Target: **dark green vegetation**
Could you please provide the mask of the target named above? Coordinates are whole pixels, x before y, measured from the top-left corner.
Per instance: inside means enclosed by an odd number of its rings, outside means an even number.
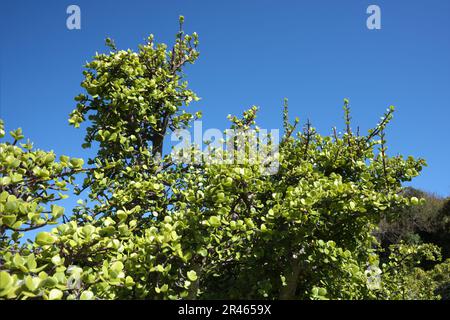
[[[437,232],[449,225],[439,217],[448,213],[448,203],[406,191],[401,185],[419,175],[425,160],[388,155],[385,128],[393,117],[394,108],[390,107],[377,125],[364,136],[352,130],[348,100],[344,101],[344,134],[321,135],[309,124],[298,130],[298,120],[289,123],[287,103],[284,110],[284,133],[279,146],[279,171],[271,176],[262,174],[267,159],[232,164],[204,163],[192,165],[174,163],[169,155],[162,154],[167,135],[177,129],[188,127],[201,114],[190,112],[189,102],[199,100],[184,80],[183,67],[197,60],[197,34],[184,34],[181,20],[173,48],[154,43],[153,36],[135,52],[118,50],[111,40],[106,41],[112,52],[97,55],[87,64],[82,85],[86,92],[76,97],[77,104],[68,121],[74,126],[86,128],[84,148],[94,148],[96,156],[85,161],[38,150],[25,141],[21,130],[11,131],[7,139],[2,121],[0,128],[0,299],[194,299],[217,298],[314,299],[434,299],[445,293],[450,262],[441,262],[440,245],[447,251],[444,233]],[[84,198],[70,215],[56,202],[66,196],[77,175],[85,177],[83,184],[75,188],[75,195]],[[244,133],[256,128],[256,108],[252,107],[240,117],[230,117],[230,126]],[[34,240],[23,244],[20,240],[27,231],[54,224],[55,229],[39,232]]]

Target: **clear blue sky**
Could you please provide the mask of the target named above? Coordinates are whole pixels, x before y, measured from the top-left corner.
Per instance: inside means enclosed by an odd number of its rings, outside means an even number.
[[[37,147],[68,155],[86,158],[88,154],[80,147],[84,132],[68,126],[68,115],[75,105],[73,97],[81,92],[82,65],[98,51],[105,51],[104,38],[112,37],[120,49],[135,48],[150,33],[155,34],[157,41],[171,43],[178,27],[177,17],[181,14],[186,18],[185,31],[200,33],[200,60],[186,71],[190,85],[203,99],[194,106],[204,112],[204,127],[226,128],[228,113],[237,114],[254,104],[261,107],[259,121],[262,128],[281,128],[281,104],[284,97],[289,97],[291,116],[298,116],[304,122],[308,117],[322,134],[327,134],[335,124],[342,129],[342,99],[348,97],[352,105],[354,123],[365,130],[374,125],[389,105],[396,105],[397,111],[388,134],[389,153],[425,157],[429,165],[412,185],[442,195],[450,195],[450,147],[450,0],[388,1],[341,0],[279,1],[269,0],[228,1],[99,1],[23,1],[3,0],[0,6],[1,56],[0,73],[0,117],[4,119],[8,130],[21,126]],[[382,30],[368,30],[366,26],[366,8],[371,4],[379,4],[382,14]],[[81,30],[67,30],[66,25],[66,9],[71,3],[81,7]]]

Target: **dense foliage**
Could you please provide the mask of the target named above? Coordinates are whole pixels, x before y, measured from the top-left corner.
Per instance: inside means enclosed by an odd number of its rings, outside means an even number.
[[[186,128],[202,114],[189,111],[189,104],[198,99],[185,80],[182,70],[185,65],[194,63],[198,56],[198,36],[184,34],[182,16],[174,47],[154,43],[153,35],[136,52],[119,50],[108,38],[109,53],[96,55],[86,66],[82,87],[87,91],[76,97],[77,105],[68,122],[76,127],[86,123],[85,148],[95,148],[96,156],[88,161],[62,156],[57,159],[54,153],[34,149],[30,142],[24,143],[21,129],[11,132],[11,139],[6,139],[3,121],[0,129],[0,299],[42,298],[47,299],[197,299],[214,298],[319,299],[424,299],[437,298],[435,290],[440,275],[450,268],[449,264],[439,264],[427,271],[419,267],[422,260],[439,261],[440,249],[430,244],[393,244],[388,250],[381,247],[374,233],[383,219],[396,219],[400,212],[423,201],[417,197],[404,195],[402,184],[418,175],[425,163],[423,159],[388,157],[384,131],[393,115],[394,107],[389,108],[378,124],[364,136],[351,129],[349,101],[344,101],[345,129],[343,134],[320,135],[309,123],[297,131],[298,120],[289,123],[287,102],[284,109],[284,133],[276,155],[280,167],[275,174],[263,174],[268,159],[229,164],[214,161],[186,164],[175,162],[169,153],[164,154],[165,137],[176,130]],[[77,196],[87,194],[69,216],[55,202],[65,197],[76,175],[84,175],[84,183],[74,189]],[[256,124],[257,107],[252,107],[240,118],[230,116],[230,128],[239,129],[241,133],[259,130]],[[26,231],[55,223],[53,230],[39,232],[33,240],[21,241]],[[382,252],[387,250],[387,259],[380,260]]]

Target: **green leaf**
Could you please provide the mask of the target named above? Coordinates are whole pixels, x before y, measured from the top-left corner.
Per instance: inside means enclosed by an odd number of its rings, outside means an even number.
[[[17,129],[13,131],[10,131],[10,133],[11,137],[15,139],[17,141],[18,141],[24,138],[24,135],[22,133],[22,129],[20,128]]]
[[[192,271],[187,272],[187,276],[189,280],[193,282],[197,280],[197,277],[198,279],[196,272],[194,270],[190,270]]]
[[[196,252],[199,254],[203,257],[206,257],[208,254],[208,252],[206,248],[201,248]]]
[[[17,253],[14,255],[13,262],[15,267],[19,267],[24,266],[25,262],[25,260],[22,256],[21,257],[19,253]]]
[[[221,192],[217,194],[217,198],[219,202],[220,201],[221,202],[225,200],[225,194],[222,192]]]
[[[76,169],[81,169],[84,163],[84,160],[80,158],[71,158],[70,161],[71,166]]]
[[[15,211],[17,211],[19,206],[18,202],[19,203],[15,197],[8,197],[8,199],[5,206],[6,210],[10,213],[18,213]]]
[[[13,226],[16,221],[17,216],[15,215],[5,215],[1,217],[1,219],[2,223],[8,226]]]
[[[135,283],[132,277],[128,276],[125,279],[125,285],[128,287],[130,287],[134,285]]]
[[[84,290],[80,296],[80,300],[92,300],[94,296],[93,292],[88,290],[85,291]]]
[[[10,184],[12,180],[9,176],[4,176],[6,177],[2,177],[0,180],[0,186],[6,186]]]
[[[90,225],[86,225],[82,228],[82,232],[85,237],[89,237],[90,236],[95,232],[96,228],[94,226]]]
[[[318,291],[318,295],[321,296],[325,296],[327,294],[327,290],[324,288],[319,288]]]
[[[216,216],[212,216],[209,218],[209,222],[211,226],[216,227],[220,226],[221,225],[220,218],[219,218]]]
[[[37,262],[36,262],[34,254],[30,254],[27,258],[27,263],[26,261],[28,268],[28,269],[32,270],[36,268],[37,266]]]
[[[350,202],[349,204],[351,209],[353,210],[357,207],[356,206],[355,202],[351,201]]]
[[[51,207],[52,215],[56,218],[57,218],[61,217],[64,213],[65,209],[63,207],[56,205],[52,204]]]
[[[11,287],[13,282],[13,278],[10,276],[8,272],[4,271],[0,271],[0,290],[4,290],[7,289]]]
[[[124,267],[123,263],[121,261],[117,261],[112,264],[111,269],[118,273],[122,271]]]
[[[261,224],[260,230],[262,231],[260,232],[267,232],[267,228],[265,224]]]
[[[14,173],[9,177],[11,177],[11,181],[12,183],[16,183],[22,181],[23,179],[23,175],[18,173]]]
[[[168,286],[169,285],[165,284],[161,287],[160,291],[163,292],[163,293],[168,291]]]
[[[61,257],[58,255],[54,255],[56,256],[53,256],[51,260],[54,265],[57,266],[61,265],[62,261]]]
[[[27,276],[25,279],[25,284],[28,289],[33,292],[34,291],[38,288],[42,280],[36,277]]]
[[[49,292],[48,299],[51,300],[60,300],[63,296],[63,292],[61,290],[57,289],[53,289]]]

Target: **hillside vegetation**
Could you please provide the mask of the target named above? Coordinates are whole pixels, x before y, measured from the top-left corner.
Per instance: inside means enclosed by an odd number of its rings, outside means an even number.
[[[393,118],[394,107],[389,107],[376,125],[365,134],[353,129],[349,100],[343,102],[343,134],[334,128],[329,135],[320,135],[308,121],[302,128],[297,119],[290,121],[287,100],[283,108],[283,134],[276,149],[272,143],[256,139],[262,153],[239,161],[231,150],[202,153],[189,145],[182,161],[175,161],[172,153],[164,153],[167,135],[186,128],[202,114],[191,110],[191,103],[199,99],[185,80],[184,67],[195,62],[199,55],[197,34],[186,34],[182,28],[184,18],[180,17],[180,27],[172,47],[157,43],[152,35],[136,50],[119,50],[111,39],[107,39],[108,53],[97,54],[85,67],[81,94],[75,97],[76,107],[70,115],[69,124],[84,131],[83,148],[94,150],[93,158],[80,159],[37,149],[25,139],[21,129],[6,132],[0,120],[0,299],[428,299],[448,298],[449,259],[448,234],[449,201],[402,186],[420,174],[426,164],[424,159],[389,155],[385,129]],[[256,123],[257,108],[253,106],[240,116],[229,116],[230,128],[236,133],[231,145],[244,141],[243,150],[251,150],[253,140],[244,137],[261,132]],[[69,195],[80,198],[74,212],[68,212],[57,202]],[[50,225],[55,227],[50,231],[39,231],[33,240],[21,241],[26,233]],[[83,183],[76,185],[75,177],[83,177]]]

